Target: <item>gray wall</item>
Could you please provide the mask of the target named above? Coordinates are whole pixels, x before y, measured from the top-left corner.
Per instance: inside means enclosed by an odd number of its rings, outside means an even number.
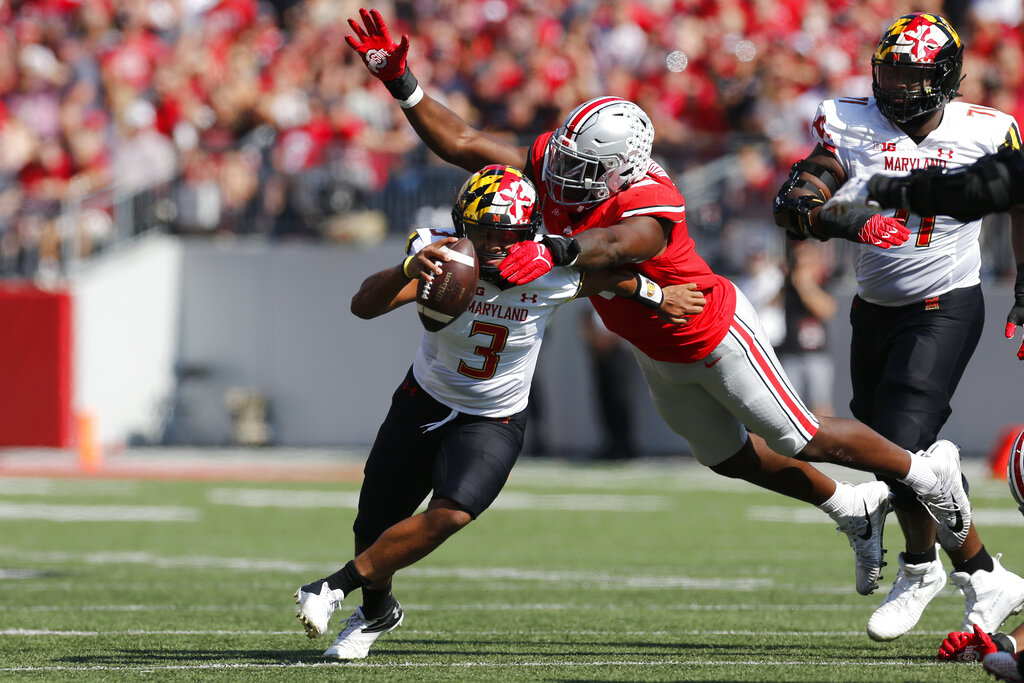
[[[364,446],[371,443],[388,406],[391,393],[409,367],[422,331],[412,306],[371,321],[359,320],[348,311],[350,298],[367,274],[399,263],[404,244],[396,241],[370,248],[305,245],[217,245],[205,242],[185,243],[183,251],[179,362],[193,373],[179,384],[182,425],[194,441],[215,444],[229,440],[229,419],[223,399],[224,390],[235,385],[265,391],[272,401],[278,443],[296,446]],[[966,374],[943,436],[960,443],[966,454],[986,453],[1003,427],[1024,418],[1016,400],[1023,366],[1015,357],[1016,345],[1002,338],[1010,288],[1005,282],[986,286],[989,313],[983,340]],[[578,333],[578,319],[590,306],[583,300],[565,305],[553,322],[537,369],[545,417],[532,425],[557,453],[582,453],[598,446],[593,389]],[[658,453],[686,453],[686,443],[667,429],[653,410],[638,371],[629,389],[644,451]],[[836,362],[835,404],[840,415],[848,416],[848,293],[840,293],[840,312],[830,325]]]

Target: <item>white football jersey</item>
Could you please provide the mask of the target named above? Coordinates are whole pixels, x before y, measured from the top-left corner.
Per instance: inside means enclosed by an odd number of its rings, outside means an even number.
[[[996,152],[1004,143],[1019,147],[1020,137],[1015,118],[995,109],[961,102],[947,103],[940,125],[918,144],[880,113],[873,98],[838,98],[820,103],[812,128],[816,141],[836,156],[850,179],[875,174],[904,175],[915,169],[930,167],[952,168],[969,165],[984,155]],[[883,210],[902,221],[912,233],[910,239],[902,245],[886,249],[860,244],[854,245],[854,265],[859,295],[867,301],[881,305],[898,306],[934,297],[955,289],[980,283],[980,220],[964,223],[948,216],[919,216],[903,210]]]
[[[532,282],[503,290],[492,284],[479,279],[476,292],[467,310],[438,332],[424,332],[413,366],[414,375],[418,383],[436,400],[460,412],[488,417],[504,417],[525,410],[545,328],[559,305],[572,300],[580,291],[583,275],[571,267],[558,267]],[[445,229],[418,229],[410,237],[407,252],[413,255],[430,242],[455,235],[453,228]]]

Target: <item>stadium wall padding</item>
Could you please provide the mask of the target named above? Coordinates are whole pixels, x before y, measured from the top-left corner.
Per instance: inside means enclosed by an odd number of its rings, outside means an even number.
[[[104,444],[135,440],[213,446],[232,445],[231,417],[224,395],[238,387],[268,397],[277,446],[367,448],[389,407],[391,394],[409,367],[423,331],[412,305],[366,322],[349,311],[350,299],[367,275],[400,263],[405,241],[396,239],[371,247],[302,243],[220,242],[160,237],[108,256],[84,270],[76,279],[76,402],[94,411]],[[1015,356],[1017,342],[1006,342],[1002,330],[1012,291],[1010,282],[985,282],[988,315],[982,339],[954,401],[954,412],[941,435],[961,445],[966,455],[987,453],[1005,425],[1024,421],[1018,405],[1020,363]],[[563,307],[552,322],[539,360],[537,393],[541,414],[532,416],[530,430],[544,436],[551,453],[576,455],[599,447],[598,411],[578,320],[590,303],[576,300]],[[652,453],[686,453],[687,445],[658,418],[637,370],[628,388],[642,450]],[[836,371],[835,402],[837,415],[849,417],[848,314],[853,282],[845,282],[835,291],[840,309],[828,327]]]
[[[57,447],[70,447],[73,436],[71,404],[72,392],[72,298],[66,291],[46,291],[26,282],[1,282],[0,287],[0,318],[3,328],[0,338],[0,446]]]

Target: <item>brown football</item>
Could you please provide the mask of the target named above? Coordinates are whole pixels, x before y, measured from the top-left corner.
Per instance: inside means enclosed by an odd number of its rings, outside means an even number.
[[[479,266],[475,247],[467,237],[447,245],[453,260],[438,262],[443,272],[434,276],[432,283],[420,279],[417,286],[417,308],[421,322],[426,330],[434,332],[442,329],[459,315],[466,310],[475,293],[479,274]]]

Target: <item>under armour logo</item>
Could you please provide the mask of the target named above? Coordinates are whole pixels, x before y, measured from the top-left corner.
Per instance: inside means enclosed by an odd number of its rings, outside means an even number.
[[[381,69],[387,66],[390,53],[382,49],[368,50],[365,56],[367,67],[375,74]]]
[[[537,303],[537,295],[533,294],[521,293],[521,302],[525,304],[529,298],[530,303]]]
[[[402,384],[402,389],[409,394],[410,397],[414,396],[418,388],[417,386],[413,386],[407,381]]]
[[[948,159],[952,159],[954,150],[940,147],[938,148],[936,153],[939,158],[943,158],[944,157]]]

